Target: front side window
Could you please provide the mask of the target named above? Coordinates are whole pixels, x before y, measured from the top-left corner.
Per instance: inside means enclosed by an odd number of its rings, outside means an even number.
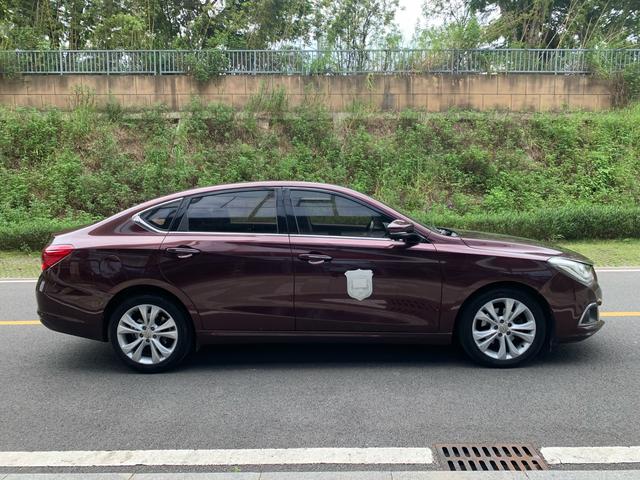
[[[180,205],[182,199],[163,204],[149,209],[141,213],[139,216],[142,221],[153,228],[164,231],[168,231]]]
[[[291,190],[291,200],[299,234],[338,236],[383,238],[387,236],[386,227],[392,220],[381,213],[358,202],[333,193],[302,190]]]
[[[193,198],[190,202],[180,224],[179,230],[194,232],[243,233],[278,233],[275,193],[273,190],[253,190],[249,191],[243,191],[219,193]]]

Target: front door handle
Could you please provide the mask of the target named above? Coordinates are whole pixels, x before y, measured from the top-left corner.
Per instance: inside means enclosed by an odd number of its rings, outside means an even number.
[[[166,249],[166,252],[177,256],[177,258],[183,259],[192,257],[194,255],[200,253],[200,250],[191,247],[181,246],[176,247],[170,247]]]
[[[309,263],[309,264],[316,265],[321,264],[325,262],[330,262],[332,259],[332,257],[327,255],[310,253],[298,254],[298,258]]]

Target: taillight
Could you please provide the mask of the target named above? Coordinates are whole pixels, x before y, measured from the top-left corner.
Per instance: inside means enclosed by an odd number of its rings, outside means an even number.
[[[49,268],[67,256],[73,251],[74,247],[71,245],[50,245],[43,250],[42,255],[42,269],[43,271]]]

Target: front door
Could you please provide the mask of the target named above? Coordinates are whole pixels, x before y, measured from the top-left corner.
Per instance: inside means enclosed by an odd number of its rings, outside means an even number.
[[[356,199],[338,193],[320,189],[291,189],[286,195],[295,281],[295,298],[296,330],[302,331],[345,332],[438,332],[441,294],[441,276],[435,248],[428,242],[411,246],[387,237],[386,226],[394,219]]]
[[[179,222],[177,230],[168,234],[163,242],[160,269],[167,280],[182,290],[192,301],[198,310],[204,329],[234,331],[291,331],[295,330],[293,306],[293,277],[289,237],[284,226],[284,218],[278,218],[279,189],[262,188],[225,191],[195,196],[187,200],[188,204]]]

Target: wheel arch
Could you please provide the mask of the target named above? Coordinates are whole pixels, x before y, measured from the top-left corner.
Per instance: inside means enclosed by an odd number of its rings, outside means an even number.
[[[544,344],[548,346],[555,330],[555,318],[548,302],[545,297],[538,292],[535,288],[523,283],[511,281],[502,281],[500,282],[495,282],[484,285],[473,292],[464,300],[456,315],[452,334],[454,342],[458,342],[458,328],[463,314],[468,306],[475,298],[492,290],[496,290],[502,288],[509,288],[522,291],[530,295],[537,300],[545,315],[546,327],[546,336]]]
[[[102,334],[105,341],[109,341],[109,326],[110,318],[116,308],[124,299],[139,295],[157,295],[165,298],[175,304],[184,314],[194,334],[196,329],[193,317],[186,305],[178,296],[166,289],[156,285],[131,285],[120,290],[110,299],[105,307],[103,317]]]

